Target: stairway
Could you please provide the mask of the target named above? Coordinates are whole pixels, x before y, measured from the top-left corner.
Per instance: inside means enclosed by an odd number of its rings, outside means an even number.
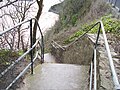
[[[87,90],[88,86],[88,80],[89,76],[88,72],[89,70],[89,66],[84,66],[69,64],[64,64],[52,63],[49,62],[45,63],[36,67],[34,70],[34,75],[31,75],[27,76],[25,80],[24,81],[25,85],[23,86],[21,86],[23,87],[17,90]]]

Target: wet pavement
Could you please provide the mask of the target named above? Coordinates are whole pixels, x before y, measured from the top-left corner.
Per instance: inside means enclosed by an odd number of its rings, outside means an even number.
[[[53,63],[55,64],[51,63],[44,63],[44,64],[37,66],[34,71],[34,75],[28,75],[24,81],[24,86],[21,86],[23,87],[17,90],[87,90],[88,86],[88,73],[89,67],[87,66],[83,66],[68,64],[59,64]]]

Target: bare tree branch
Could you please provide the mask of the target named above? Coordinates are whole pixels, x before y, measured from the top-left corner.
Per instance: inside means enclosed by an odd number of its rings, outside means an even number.
[[[15,0],[15,1],[7,3],[7,4],[0,7],[1,10],[2,8],[10,5],[18,1],[19,0]]]

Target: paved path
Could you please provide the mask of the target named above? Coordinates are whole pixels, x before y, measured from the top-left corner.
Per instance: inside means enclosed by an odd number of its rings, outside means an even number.
[[[56,64],[46,63],[41,65],[40,65],[35,68],[35,72],[34,72],[35,74],[31,76],[30,74],[25,80],[24,79],[25,85],[20,89],[18,90],[87,90],[88,80],[88,73],[89,67],[87,66],[82,66],[67,64]]]

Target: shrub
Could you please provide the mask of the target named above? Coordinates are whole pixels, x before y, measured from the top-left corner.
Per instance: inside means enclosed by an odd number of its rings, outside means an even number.
[[[1,49],[0,52],[0,65],[10,65],[13,60],[19,56],[17,52],[6,49]]]

